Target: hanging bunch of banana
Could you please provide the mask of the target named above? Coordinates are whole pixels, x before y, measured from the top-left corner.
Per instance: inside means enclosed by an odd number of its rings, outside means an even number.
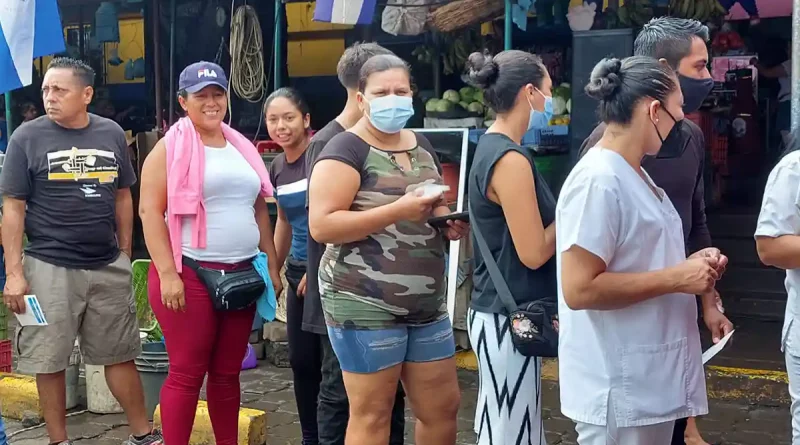
[[[434,49],[428,46],[422,45],[416,47],[412,53],[412,55],[416,57],[419,62],[426,64],[432,64],[434,60]]]
[[[471,30],[460,31],[456,33],[443,33],[438,35],[437,40],[440,49],[439,53],[443,67],[443,74],[448,75],[462,72],[471,53],[482,49],[482,40],[480,34],[470,29]],[[426,64],[433,64],[436,57],[435,43],[427,45],[418,45],[411,54],[420,62]]]
[[[728,11],[722,6],[718,0],[670,0],[669,5],[670,15],[677,17],[697,20],[703,22],[708,21],[715,17],[727,15]]]
[[[651,0],[627,0],[624,5],[619,7],[617,10],[618,19],[620,24],[625,27],[641,27],[653,18],[654,12]]]
[[[449,44],[446,47],[442,53],[443,65],[443,74],[447,75],[463,71],[465,65],[468,58],[474,47],[472,42],[468,33],[463,33]]]

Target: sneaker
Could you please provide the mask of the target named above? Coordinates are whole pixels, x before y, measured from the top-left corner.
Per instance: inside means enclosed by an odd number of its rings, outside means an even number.
[[[123,445],[164,445],[163,437],[160,431],[155,429],[149,434],[141,439],[136,439],[131,435],[128,440],[123,443]]]
[[[73,445],[72,441],[68,440],[58,443],[57,445]]]

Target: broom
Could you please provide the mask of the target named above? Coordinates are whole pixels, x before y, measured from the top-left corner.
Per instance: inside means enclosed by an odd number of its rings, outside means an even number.
[[[430,14],[430,23],[433,27],[442,32],[451,32],[465,27],[492,19],[503,12],[505,4],[504,0],[457,0],[441,7],[437,9]]]

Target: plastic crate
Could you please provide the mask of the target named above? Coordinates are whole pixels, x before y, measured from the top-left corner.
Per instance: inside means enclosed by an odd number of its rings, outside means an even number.
[[[569,126],[563,125],[552,125],[544,128],[535,128],[526,133],[523,137],[522,141],[522,145],[542,146],[552,146],[569,145]]]
[[[0,343],[0,372],[8,373],[12,373],[12,345],[10,340],[2,340]]]

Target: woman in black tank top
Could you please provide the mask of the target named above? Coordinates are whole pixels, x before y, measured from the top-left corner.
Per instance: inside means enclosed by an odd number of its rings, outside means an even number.
[[[555,227],[555,199],[534,164],[531,150],[520,146],[523,135],[531,129],[546,126],[552,114],[551,79],[539,57],[522,51],[504,51],[493,57],[478,53],[471,54],[468,64],[470,83],[482,89],[487,103],[497,114],[497,120],[479,141],[469,175],[468,195],[473,231],[480,229],[517,305],[543,298],[556,302]],[[512,345],[506,308],[499,299],[479,249],[475,248],[474,290],[468,318],[470,340],[478,358],[481,385],[476,408],[475,427],[479,445],[494,443],[519,443],[546,444],[541,417],[540,372],[542,358],[522,356]]]

